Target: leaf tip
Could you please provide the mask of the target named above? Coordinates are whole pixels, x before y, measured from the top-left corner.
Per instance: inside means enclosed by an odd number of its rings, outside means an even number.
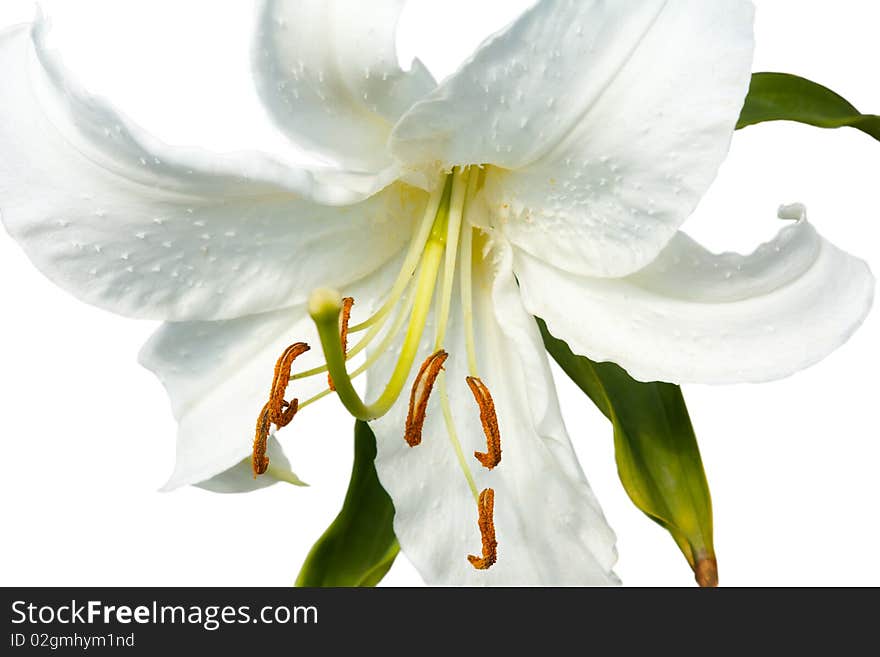
[[[700,588],[714,588],[718,586],[718,577],[717,562],[714,557],[704,557],[696,561],[694,568],[695,578]]]

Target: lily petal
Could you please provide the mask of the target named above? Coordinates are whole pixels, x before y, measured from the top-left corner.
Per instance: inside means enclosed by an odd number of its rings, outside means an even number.
[[[251,155],[224,156],[186,151],[161,145],[128,124],[105,103],[81,90],[65,73],[54,53],[43,47],[45,23],[37,23],[31,40],[25,27],[0,34],[0,103],[5,111],[0,133],[0,212],[6,228],[45,275],[86,302],[129,316],[178,320],[230,318],[300,304],[315,284],[343,285],[367,275],[394,255],[406,241],[412,209],[423,202],[422,195],[397,184],[359,204],[342,208],[326,207],[302,198],[301,194],[324,197],[329,191],[317,193],[310,173],[298,172]]]
[[[814,364],[845,342],[865,318],[873,300],[874,279],[866,263],[829,244],[803,219],[749,255],[711,253],[680,232],[653,263],[636,274],[616,280],[580,277],[558,270],[525,253],[516,254],[515,268],[527,309],[546,320],[551,333],[567,341],[573,351],[597,361],[612,361],[624,367],[633,377],[645,381],[667,381],[675,383],[720,383],[759,382],[781,378]]]
[[[167,389],[174,416],[179,423],[175,469],[163,490],[204,482],[250,458],[257,416],[268,398],[275,363],[286,347],[296,341],[319,345],[313,322],[303,305],[274,312],[223,321],[166,323],[145,344],[139,356],[140,363],[155,374]],[[400,263],[395,261],[343,290],[357,298],[358,311],[367,315],[389,288]],[[327,387],[326,374],[291,382],[286,399],[298,398],[301,402]],[[296,360],[295,372],[322,364],[320,349],[315,349]],[[270,453],[270,466],[282,464],[273,460]],[[261,488],[259,478],[252,487]],[[215,481],[215,487],[229,484]]]
[[[482,264],[475,274],[475,332],[482,378],[494,399],[500,430],[503,459],[490,473],[473,456],[474,451],[486,451],[486,442],[476,403],[465,381],[468,374],[462,314],[453,312],[448,335],[445,380],[458,437],[479,489],[492,488],[495,492],[494,517],[498,543],[498,561],[490,569],[477,571],[467,560],[467,554],[480,554],[481,536],[477,523],[477,506],[459,466],[444,423],[438,382],[430,399],[421,444],[413,449],[403,440],[407,406],[399,402],[385,417],[370,423],[377,437],[377,472],[395,507],[394,529],[404,551],[428,584],[463,585],[554,585],[613,584],[617,581],[611,570],[615,560],[614,537],[578,464],[559,413],[549,369],[535,321],[523,308],[510,267],[510,253],[502,254],[495,273]],[[392,369],[396,354],[393,349],[369,372],[368,399],[376,398]],[[433,351],[427,339],[419,355],[424,359]]]
[[[392,165],[386,144],[393,125],[404,112],[435,86],[434,80],[422,63],[415,59],[409,71],[401,70],[397,59],[395,41],[397,23],[405,0],[374,0],[368,3],[349,0],[268,0],[263,4],[258,35],[254,47],[254,72],[258,90],[270,114],[282,130],[296,142],[353,170],[379,171]]]
[[[489,42],[451,78],[401,119],[393,134],[393,151],[415,169],[435,159],[446,165],[491,164],[508,171],[488,178],[486,191],[496,222],[514,244],[536,257],[552,253],[554,265],[576,274],[619,277],[640,269],[655,257],[691,212],[715,176],[728,148],[749,84],[753,42],[753,8],[750,0],[646,0],[638,2],[610,2],[603,0],[544,0]]]
[[[223,494],[231,494],[247,492],[264,488],[283,481],[299,486],[307,486],[292,472],[289,460],[275,435],[269,437],[267,448],[267,454],[273,467],[263,475],[254,479],[251,460],[248,456],[235,465],[211,478],[196,484],[196,486],[211,492]]]

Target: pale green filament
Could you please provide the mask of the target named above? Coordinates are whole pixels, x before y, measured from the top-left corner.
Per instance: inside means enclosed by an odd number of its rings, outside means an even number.
[[[447,329],[454,283],[458,245],[467,200],[471,189],[470,180],[472,176],[469,168],[455,170],[454,174],[449,216],[448,238],[443,273],[441,292],[437,302],[437,324],[434,351],[439,351],[443,347]],[[457,433],[447,392],[445,372],[440,371],[437,382],[443,416],[449,439],[455,453],[460,468],[467,482],[476,503],[479,504],[479,493],[470,468],[466,459]],[[465,232],[471,229],[467,226]]]
[[[374,323],[370,330],[354,347],[346,352],[346,360],[350,359],[365,349],[381,330],[384,327],[386,315],[381,321]],[[310,377],[319,374],[327,372],[327,364],[313,368],[291,376],[289,380],[298,380]],[[391,331],[396,333],[400,327],[399,325],[402,320],[400,314],[395,322],[396,329],[391,329]],[[411,296],[404,303],[405,308],[411,307],[412,301]],[[387,347],[387,338],[381,343]]]
[[[460,467],[467,481],[469,487],[476,503],[479,504],[479,492],[461,446],[454,423],[446,387],[445,373],[441,371],[439,375],[437,383],[438,385],[442,410],[448,434]]]
[[[372,316],[363,322],[349,328],[349,333],[356,333],[384,320],[395,306],[403,293],[415,272],[427,241],[431,235],[434,225],[448,192],[449,184],[448,179],[444,184],[438,185],[430,197],[421,223],[415,235],[400,272],[389,294],[388,298],[381,308]]]
[[[472,276],[472,253],[473,229],[468,227],[462,232],[461,241],[461,257],[460,261],[461,273],[461,281],[460,286],[466,348],[470,376],[477,377],[477,365],[473,326]]]
[[[474,342],[472,280],[474,228],[465,218],[478,186],[481,172],[467,168],[455,168],[429,200],[425,217],[414,237],[400,273],[387,300],[378,311],[367,320],[349,329],[349,333],[369,328],[368,332],[348,354],[343,353],[339,333],[340,295],[329,291],[316,291],[310,301],[310,313],[316,324],[327,365],[295,375],[297,379],[329,371],[337,394],[348,411],[358,419],[368,421],[383,416],[398,399],[408,379],[420,347],[429,312],[434,304],[441,265],[443,270],[435,307],[437,318],[434,351],[442,349],[446,338],[457,269],[460,265],[460,285],[468,368],[472,376],[477,376],[476,350]],[[351,380],[366,371],[389,350],[406,322],[407,330],[393,371],[381,395],[372,404],[366,404],[354,389]],[[457,433],[447,390],[446,374],[440,371],[437,384],[444,421],[457,461],[475,501],[479,504],[479,491]],[[393,324],[363,364],[349,375],[345,362],[367,346],[384,327],[394,307],[398,305],[405,293],[406,299]],[[301,409],[330,394],[328,388],[301,404]]]
[[[425,213],[418,229],[414,235],[398,277],[391,289],[388,297],[379,310],[366,320],[348,328],[349,335],[369,328],[370,330],[354,347],[347,352],[346,359],[351,358],[363,351],[382,329],[390,313],[397,304],[411,281],[439,210],[443,202],[448,185],[442,183],[432,194],[427,204]],[[327,364],[292,375],[291,380],[298,380],[327,372]]]
[[[352,380],[367,371],[387,350],[402,328],[414,302],[414,294],[409,294],[406,298],[403,306],[388,332],[383,339],[361,366],[349,375]],[[328,387],[326,389],[298,405],[299,410],[325,397],[334,391]],[[319,372],[323,372],[327,370],[326,365]]]
[[[329,371],[338,395],[343,404],[354,417],[366,421],[375,419],[385,414],[399,397],[408,377],[417,353],[429,312],[440,266],[445,249],[448,226],[451,186],[448,180],[423,252],[415,292],[415,300],[408,328],[397,363],[384,391],[376,401],[369,405],[365,404],[355,390],[345,366],[346,360],[339,337],[338,325],[340,308],[339,304],[321,303],[326,293],[313,293],[314,304],[310,303],[310,313],[316,324]]]
[[[282,481],[296,486],[307,487],[310,485],[301,480],[295,473],[288,469],[277,466],[270,463],[267,468],[265,474],[279,481]],[[250,466],[250,459],[247,459],[243,462]]]
[[[448,232],[444,271],[438,314],[438,321],[434,351],[439,350],[443,345],[447,328],[450,309],[459,239],[462,223],[470,173],[468,167],[463,170],[458,168],[454,171],[448,223]]]

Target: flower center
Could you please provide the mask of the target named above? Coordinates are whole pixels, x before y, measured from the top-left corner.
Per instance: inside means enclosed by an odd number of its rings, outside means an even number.
[[[501,435],[491,394],[478,372],[473,326],[472,278],[474,229],[466,216],[485,171],[477,167],[456,168],[444,177],[429,199],[424,217],[416,231],[397,278],[382,306],[370,318],[354,326],[348,326],[354,300],[329,289],[314,290],[309,300],[309,312],[316,325],[326,365],[291,376],[292,360],[309,348],[301,343],[286,350],[277,364],[269,400],[258,416],[253,459],[254,476],[264,473],[269,465],[265,452],[271,423],[281,428],[291,421],[295,413],[334,391],[347,410],[357,419],[368,421],[384,416],[399,399],[414,367],[431,308],[435,307],[436,323],[433,352],[419,368],[410,392],[408,417],[400,435],[413,448],[420,444],[429,399],[436,385],[449,440],[475,502],[483,549],[482,557],[467,557],[474,567],[485,571],[497,560],[494,521],[494,489],[479,491],[459,440],[449,402],[443,366],[450,354],[444,349],[456,276],[458,272],[466,351],[469,374],[465,382],[474,397],[487,442],[487,451],[473,453],[478,462],[490,471],[501,462]],[[369,369],[392,345],[405,325],[406,329],[394,368],[377,400],[367,404],[356,391],[351,380]],[[328,389],[303,402],[284,400],[287,382],[327,372]],[[370,346],[375,345],[363,364],[349,374],[346,361]],[[350,335],[366,332],[352,349],[347,349]]]

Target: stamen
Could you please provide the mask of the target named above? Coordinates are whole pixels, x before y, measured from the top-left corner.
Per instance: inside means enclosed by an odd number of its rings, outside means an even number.
[[[472,270],[473,244],[473,228],[465,227],[461,234],[461,254],[459,262],[461,269],[461,282],[460,287],[465,336],[465,341],[469,372],[473,376],[477,376],[477,363],[473,324]]]
[[[437,325],[434,350],[438,350],[443,346],[449,317],[459,242],[459,237],[464,216],[471,172],[469,167],[462,169],[457,167],[454,169],[447,232],[447,244],[442,281],[442,291],[438,301],[437,318]]]
[[[448,355],[445,351],[439,350],[426,359],[415,378],[410,396],[409,409],[406,422],[404,438],[411,448],[421,444],[422,433],[428,401],[436,379],[442,369]]]
[[[268,419],[280,428],[289,424],[298,409],[298,402],[295,398],[290,404],[283,399],[289,382],[293,361],[299,356],[308,351],[310,347],[305,343],[296,343],[286,348],[276,363],[272,387],[268,407]]]
[[[482,548],[482,556],[467,555],[469,561],[477,570],[487,570],[497,562],[497,543],[494,524],[494,491],[491,487],[481,491],[478,503],[478,524],[481,532]]]
[[[348,349],[348,340],[349,324],[352,306],[354,305],[354,299],[351,297],[345,297],[342,301],[342,309],[340,317],[340,336],[343,355],[346,356]],[[328,373],[327,378],[328,382],[328,386],[331,391],[335,391],[332,375]]]
[[[284,398],[289,380],[293,362],[296,358],[310,349],[309,345],[302,343],[295,343],[285,349],[275,366],[272,385],[269,399],[260,412],[256,425],[252,459],[253,472],[255,477],[265,473],[269,465],[269,460],[266,454],[268,439],[271,429],[270,425],[274,423],[279,429],[289,424],[298,410],[298,402],[297,398],[288,403]]]
[[[252,462],[252,467],[255,478],[260,475],[265,474],[269,465],[269,459],[266,457],[267,445],[270,432],[269,409],[268,402],[263,408],[259,415],[257,422],[253,447]]]
[[[455,452],[457,461],[469,487],[476,504],[479,500],[479,493],[470,468],[464,454],[455,426],[452,414],[446,387],[445,372],[441,371],[438,378],[438,382],[440,401],[449,438]]]
[[[415,300],[407,331],[394,369],[383,391],[375,402],[367,406],[354,388],[346,368],[346,360],[339,343],[338,320],[341,309],[341,297],[334,290],[321,289],[313,291],[309,301],[309,313],[316,324],[328,369],[333,376],[337,395],[348,411],[358,419],[369,421],[384,415],[396,401],[405,385],[417,354],[429,311],[445,246],[451,184],[447,181],[440,206],[422,255],[422,259],[415,285]]]
[[[427,204],[421,223],[413,238],[402,267],[385,303],[371,318],[349,329],[352,333],[359,332],[385,319],[394,307],[414,274],[417,268],[424,249],[431,235],[437,216],[441,213],[448,190],[448,179],[444,184],[438,185],[432,193]]]
[[[497,466],[501,460],[501,436],[493,400],[488,389],[478,377],[469,376],[466,380],[479,407],[481,421],[487,441],[487,453],[474,452],[474,455],[483,466],[490,470]]]

